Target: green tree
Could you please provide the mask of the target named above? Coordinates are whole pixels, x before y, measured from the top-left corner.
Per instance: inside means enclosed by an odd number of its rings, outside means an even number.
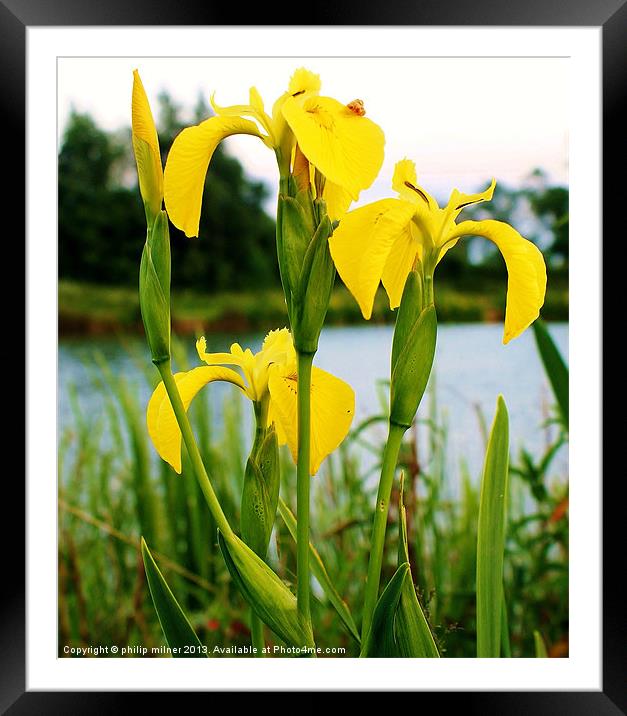
[[[136,280],[138,255],[141,251],[145,232],[143,210],[139,194],[112,181],[118,165],[124,162],[124,149],[113,137],[97,127],[90,116],[73,112],[70,116],[62,141],[58,164],[59,250],[59,275],[63,277],[103,283],[126,283]]]
[[[59,277],[103,283],[132,285],[136,283],[140,256],[145,236],[144,217],[132,161],[130,130],[114,135],[101,130],[90,116],[72,112],[62,138],[59,161]],[[178,287],[192,287],[208,292],[229,289],[280,285],[274,257],[274,222],[263,209],[269,193],[264,184],[247,179],[240,162],[219,147],[214,156],[204,191],[199,239],[188,239],[172,226],[173,284]],[[185,124],[181,119],[181,109],[163,92],[158,99],[158,128],[164,163],[171,144]],[[194,110],[194,122],[207,118],[208,108],[201,95]]]

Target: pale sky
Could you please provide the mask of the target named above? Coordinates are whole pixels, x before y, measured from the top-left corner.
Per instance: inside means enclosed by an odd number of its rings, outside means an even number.
[[[257,87],[269,113],[275,99],[285,90],[292,72],[301,65],[321,75],[322,93],[347,103],[354,99],[363,99],[368,117],[380,125],[386,135],[385,160],[378,178],[370,189],[361,193],[359,204],[392,195],[391,180],[395,162],[405,157],[415,160],[420,184],[445,200],[453,187],[470,192],[486,186],[492,177],[516,187],[536,166],[545,169],[553,181],[568,184],[568,58],[312,58],[60,58],[58,78],[59,135],[63,129],[71,108],[90,113],[101,127],[112,131],[130,125],[132,70],[138,68],[151,104],[156,113],[158,92],[165,90],[190,113],[201,92],[208,98],[214,91],[218,105],[247,103],[249,86]],[[227,150],[238,157],[251,177],[267,181],[272,188],[278,183],[274,155],[255,137],[233,137],[226,140]]]

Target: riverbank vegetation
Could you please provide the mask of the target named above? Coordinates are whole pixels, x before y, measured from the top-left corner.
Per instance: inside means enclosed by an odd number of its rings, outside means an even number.
[[[215,331],[266,331],[285,324],[286,316],[284,298],[280,287],[263,289],[202,293],[193,289],[172,289],[172,318],[174,331],[180,335],[192,335]],[[132,333],[143,333],[137,290],[133,287],[101,285],[62,279],[59,283],[59,332],[61,336],[101,335]],[[460,282],[455,285],[443,280],[438,286],[438,317],[440,322],[502,322],[505,303],[505,284],[501,278],[487,276],[479,283]],[[362,324],[360,309],[341,282],[337,280],[327,316],[326,325]],[[547,321],[568,321],[568,285],[565,279],[555,279],[549,284],[542,314]],[[373,312],[373,322],[393,324],[396,314],[389,309],[389,303],[383,291],[379,290]]]
[[[145,536],[157,563],[211,657],[215,646],[250,647],[249,608],[230,579],[215,538],[216,528],[184,452],[183,473],[178,475],[155,455],[146,433],[142,395],[155,384],[154,372],[134,355],[128,357],[146,369],[141,383],[112,374],[101,354],[94,351],[84,362],[91,375],[88,385],[81,383],[102,405],[101,411],[85,411],[75,384],[67,390],[72,412],[59,429],[59,645],[79,649],[92,644],[130,646],[125,656],[137,656],[136,648],[157,648],[146,656],[162,656],[163,637],[149,592],[140,551],[140,534]],[[409,554],[419,594],[443,657],[475,657],[475,581],[479,475],[471,473],[463,457],[457,466],[447,461],[447,412],[437,403],[434,384],[402,446],[400,463],[404,472]],[[509,509],[504,578],[508,628],[503,656],[535,656],[537,633],[553,657],[568,655],[568,479],[552,460],[567,440],[555,410],[549,422],[536,428],[546,436],[546,449],[538,456],[521,447],[511,454]],[[337,590],[359,624],[364,570],[368,560],[372,505],[382,456],[387,408],[382,403],[380,412],[355,425],[338,452],[329,457],[312,483],[313,539]],[[189,411],[201,451],[228,519],[238,525],[242,475],[251,440],[243,397],[233,388],[219,404],[209,390],[195,400]],[[312,608],[321,647],[345,649],[339,656],[357,656],[360,649],[322,589],[315,587]],[[293,585],[295,578],[295,543],[280,519],[271,543],[271,564],[283,580]],[[295,509],[295,469],[286,447],[281,454],[282,496]],[[384,578],[387,582],[396,569],[397,543],[390,538],[384,557]],[[399,493],[394,489],[388,534],[397,534]],[[190,368],[180,344],[175,354],[177,369]],[[477,440],[485,433],[488,416],[478,415]]]

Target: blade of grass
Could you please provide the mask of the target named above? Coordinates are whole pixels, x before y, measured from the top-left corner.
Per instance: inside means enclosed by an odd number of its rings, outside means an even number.
[[[314,576],[320,584],[330,602],[336,610],[342,621],[351,635],[360,643],[360,636],[349,609],[335,588],[328,574],[319,554],[310,542],[310,567]],[[278,509],[281,516],[293,539],[296,540],[296,519],[291,511],[282,498],[279,498]]]
[[[507,602],[503,591],[501,618],[501,645],[502,653],[504,658],[511,658],[511,647],[509,633],[509,623],[507,607]]]
[[[503,573],[509,452],[509,429],[507,409],[503,397],[499,395],[486,453],[481,489],[477,545],[477,582],[476,586],[477,620],[477,656],[481,658],[496,658],[500,657],[503,590]]]
[[[142,536],[141,543],[141,550],[148,583],[154,606],[158,616],[164,635],[169,647],[173,650],[173,656],[179,658],[204,658],[203,647],[185,615],[168,586],[166,581],[156,564]]]
[[[537,319],[532,325],[537,347],[556,400],[559,406],[564,426],[568,429],[569,415],[569,372],[561,354],[552,339],[544,322]]]
[[[534,638],[535,652],[535,658],[548,658],[548,655],[544,641],[539,631],[534,630],[533,634]]]

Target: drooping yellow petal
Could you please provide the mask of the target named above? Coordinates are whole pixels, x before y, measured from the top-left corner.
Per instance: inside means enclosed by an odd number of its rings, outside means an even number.
[[[140,77],[138,71],[134,70],[133,74],[132,107],[132,139],[137,166],[140,191],[143,199],[150,208],[154,218],[160,210],[163,199],[163,174],[160,151],[157,133],[149,102]]]
[[[326,205],[328,214],[331,221],[339,221],[347,212],[353,200],[351,194],[344,188],[327,180],[324,186],[323,195]]]
[[[304,155],[330,181],[343,187],[356,200],[360,191],[371,185],[378,173],[383,161],[384,136],[380,127],[366,117],[354,113],[345,105],[332,98],[312,96],[304,100],[298,97],[288,97],[282,105],[282,114],[293,132]]]
[[[423,202],[428,209],[436,210],[438,207],[437,201],[423,188],[418,185],[415,164],[413,161],[405,158],[396,163],[392,181],[392,187],[402,198],[410,202],[415,203]]]
[[[390,308],[394,309],[399,306],[407,277],[412,268],[418,254],[419,246],[412,234],[410,222],[405,228],[392,246],[382,274],[382,281],[390,301]]]
[[[347,383],[327,372],[315,367],[312,371],[311,394],[310,474],[315,475],[323,460],[338,447],[348,433],[354,415],[355,399],[353,390]],[[295,463],[297,459],[297,396],[298,386],[295,365],[282,367],[278,366],[270,371],[269,386],[271,399],[270,404],[270,415],[276,424],[278,440],[283,444],[287,443]]]
[[[195,126],[184,129],[175,139],[167,159],[165,171],[164,184],[165,204],[171,221],[189,237],[198,236],[202,198],[206,173],[213,154],[220,141],[233,134],[246,134],[265,139],[254,122],[239,117],[225,116],[217,116],[210,118]]]
[[[413,205],[401,199],[383,199],[352,211],[345,215],[329,240],[330,253],[340,276],[359,304],[364,318],[370,319],[375,295],[393,244],[406,231],[415,209]]]
[[[149,435],[157,452],[162,459],[172,466],[175,471],[180,474],[182,469],[181,458],[181,446],[182,436],[173,410],[162,381],[151,396],[147,409],[147,426]],[[216,366],[208,367],[202,366],[192,370],[175,374],[174,378],[186,411],[193,398],[200,389],[212,381],[226,381],[232,383],[244,391],[246,387],[240,376],[234,371],[228,368]]]
[[[503,342],[505,344],[522,333],[539,315],[539,311],[544,302],[546,287],[546,265],[542,254],[534,244],[521,236],[514,228],[503,222],[492,220],[466,221],[457,225],[449,238],[458,238],[465,235],[483,236],[496,244],[504,258],[508,273],[508,287]]]

